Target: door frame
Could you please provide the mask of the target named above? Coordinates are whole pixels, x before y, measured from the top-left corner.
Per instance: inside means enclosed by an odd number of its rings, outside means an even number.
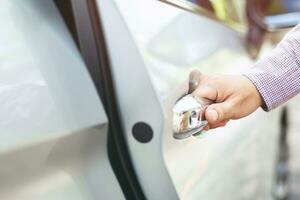
[[[101,99],[108,117],[109,125],[107,146],[110,163],[122,189],[126,199],[134,199],[139,200],[146,199],[136,175],[133,166],[125,139],[119,114],[119,110],[117,106],[116,99],[109,58],[107,50],[100,16],[98,12],[96,0],[71,0],[76,30],[78,39],[79,49],[85,63]]]

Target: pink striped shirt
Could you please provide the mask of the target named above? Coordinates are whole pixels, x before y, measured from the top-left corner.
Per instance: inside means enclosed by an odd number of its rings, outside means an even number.
[[[300,92],[300,23],[295,28],[290,31],[277,46],[271,53],[270,55],[258,61],[253,68],[243,75],[247,76],[256,87],[260,93],[265,103],[263,107],[264,110],[268,111],[273,109],[284,103],[296,95]]]

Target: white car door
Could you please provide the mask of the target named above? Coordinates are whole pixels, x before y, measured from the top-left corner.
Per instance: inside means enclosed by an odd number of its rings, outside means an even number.
[[[172,108],[179,97],[186,92],[186,88],[178,88],[187,77],[190,71],[196,68],[205,73],[242,73],[251,67],[254,61],[250,59],[245,49],[242,35],[223,25],[203,17],[188,13],[157,1],[149,0],[140,1],[136,0],[97,0],[99,12],[108,50],[115,89],[126,141],[137,176],[147,199],[201,199],[212,200],[271,199],[271,190],[274,174],[278,144],[280,109],[271,113],[267,113],[259,110],[250,116],[238,121],[232,121],[225,127],[210,131],[200,138],[191,137],[184,140],[177,140],[173,138],[172,123]]]
[[[1,0],[0,5],[0,152],[0,199],[11,200],[39,200],[67,200],[120,199],[125,198],[110,164],[107,149],[108,120],[102,104],[95,87],[78,50],[57,8],[52,0],[43,1],[35,0],[18,1],[14,0]]]

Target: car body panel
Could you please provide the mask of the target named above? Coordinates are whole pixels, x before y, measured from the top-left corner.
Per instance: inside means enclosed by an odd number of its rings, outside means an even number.
[[[98,7],[108,50],[116,96],[126,140],[134,167],[144,193],[147,199],[177,199],[178,197],[163,161],[163,156],[161,153],[161,137],[155,133],[161,132],[163,117],[159,103],[157,100],[148,75],[146,70],[143,66],[143,63],[139,53],[125,24],[114,1],[101,0],[97,0]],[[151,142],[144,144],[135,140],[131,133],[131,129],[135,123],[140,121],[150,123],[151,127],[155,134]]]
[[[213,200],[224,199],[271,199],[271,189],[273,180],[278,141],[280,109],[271,113],[266,113],[261,110],[242,120],[230,122],[228,126],[211,131],[201,138],[190,138],[183,140],[175,140],[172,134],[172,107],[178,98],[188,91],[186,85],[181,85],[191,70],[196,68],[205,73],[224,73],[235,74],[244,72],[256,62],[250,59],[244,47],[243,36],[231,29],[208,19],[189,13],[174,8],[157,1],[142,1],[135,0],[125,1],[119,0],[111,1],[99,0],[99,8],[105,31],[112,67],[117,96],[127,140],[132,159],[144,192],[149,199],[209,199]],[[154,132],[154,137],[151,142],[144,144],[138,142],[132,137],[131,128],[137,121],[144,121],[151,126]],[[270,50],[271,43],[266,42],[262,55]],[[168,196],[175,189],[178,197]],[[169,179],[173,180],[171,185]]]
[[[107,152],[107,136],[108,122],[105,112],[95,88],[77,48],[53,1],[45,1],[31,0],[25,1],[5,0],[0,2],[0,20],[1,24],[0,37],[0,137],[0,199],[65,199],[79,200],[96,199],[125,199],[109,162]]]

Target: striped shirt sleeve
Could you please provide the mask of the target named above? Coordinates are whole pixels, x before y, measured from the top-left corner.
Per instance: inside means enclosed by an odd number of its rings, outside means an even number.
[[[271,110],[279,106],[287,101],[296,95],[300,92],[300,23],[286,35],[283,39],[277,46],[267,57],[263,58],[256,63],[253,68],[244,74],[255,86],[261,95],[264,101],[263,109],[267,111]]]

